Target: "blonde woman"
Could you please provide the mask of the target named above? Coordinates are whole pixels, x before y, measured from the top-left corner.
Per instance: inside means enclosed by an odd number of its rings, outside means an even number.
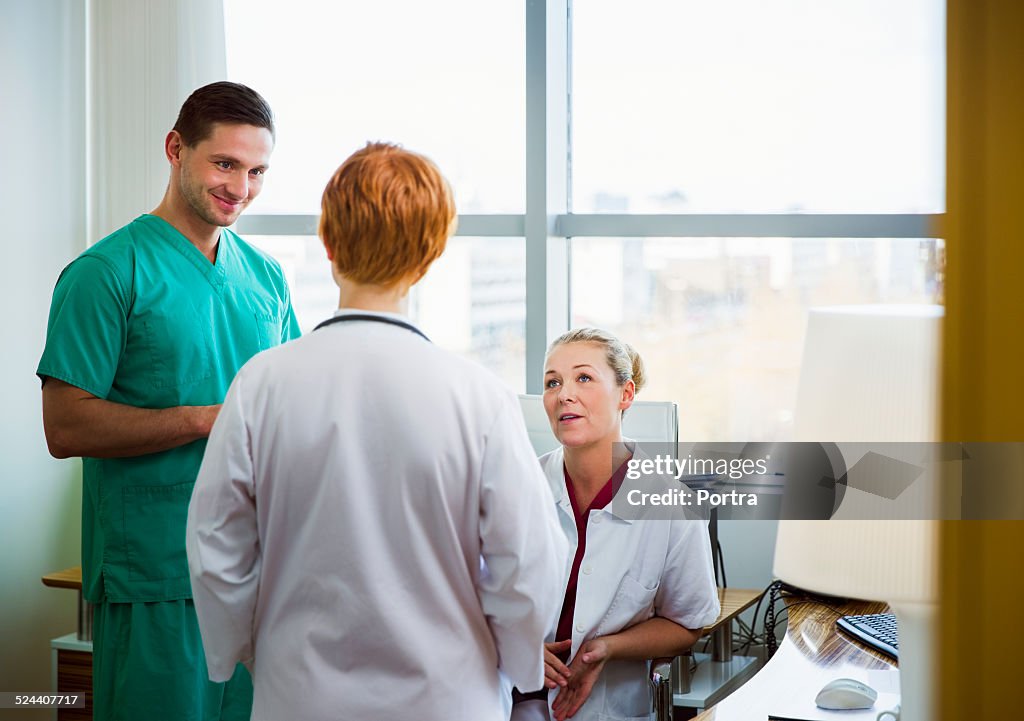
[[[545,645],[545,691],[518,695],[512,718],[597,719],[647,719],[653,702],[647,678],[650,659],[680,655],[699,639],[702,627],[716,620],[719,610],[706,524],[698,520],[627,520],[616,514],[611,503],[625,475],[628,462],[640,449],[622,436],[622,419],[644,382],[643,362],[633,349],[606,331],[586,327],[560,336],[549,348],[544,371],[544,407],[561,447],[540,459],[555,499],[561,528],[569,541],[571,564],[566,570],[565,591],[557,628]]]

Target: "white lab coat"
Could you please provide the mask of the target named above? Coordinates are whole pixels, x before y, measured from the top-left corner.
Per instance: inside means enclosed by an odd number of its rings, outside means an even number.
[[[252,358],[233,381],[210,439],[189,507],[187,547],[195,603],[211,679],[226,680],[240,661],[251,666],[255,688],[253,720],[424,719],[475,721],[508,718],[500,672],[519,687],[536,688],[543,684],[542,643],[561,602],[559,583],[568,550],[552,505],[553,500],[528,440],[516,397],[485,369],[432,345],[409,330],[377,322],[357,321],[334,324]]]
[[[585,641],[617,632],[657,615],[694,630],[714,622],[720,610],[712,564],[707,523],[701,520],[626,520],[612,512],[619,497],[603,509],[591,511],[586,532],[586,549],[579,570],[570,660]],[[606,664],[587,701],[573,717],[573,721],[600,721],[649,719],[652,706],[648,661],[613,660]],[[540,459],[557,505],[560,524],[571,548],[563,579],[568,579],[577,546],[577,528],[569,496],[565,488],[563,451],[560,447]],[[552,689],[548,696],[549,712],[557,691]],[[643,458],[639,450],[634,457]]]

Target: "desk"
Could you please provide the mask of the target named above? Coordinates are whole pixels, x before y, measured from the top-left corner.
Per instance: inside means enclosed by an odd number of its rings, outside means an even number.
[[[675,660],[673,664],[673,706],[690,708],[704,708],[710,706],[726,696],[753,675],[758,670],[758,659],[748,656],[732,656],[732,622],[742,612],[754,604],[763,593],[762,589],[728,589],[718,589],[721,608],[719,616],[714,623],[705,628],[705,636],[710,636],[712,653],[693,653]],[[696,672],[689,673],[689,662],[692,657],[697,663]]]
[[[786,636],[772,659],[744,685],[729,696],[697,716],[695,721],[764,721],[772,711],[777,713],[794,699],[813,698],[825,683],[839,677],[866,679],[873,673],[894,671],[896,664],[883,654],[868,649],[837,631],[834,624],[840,614],[858,614],[888,612],[888,607],[883,603],[857,602],[836,603],[833,610],[821,603],[799,596],[786,597],[789,614]],[[879,705],[874,711],[880,711],[887,706]]]
[[[78,619],[77,638],[82,641],[91,642],[92,638],[92,628],[93,612],[92,605],[84,600],[82,594],[82,577],[81,566],[71,568],[48,574],[42,577],[42,583],[49,587],[73,589],[78,591]]]
[[[76,632],[51,640],[51,685],[53,691],[85,693],[86,698],[85,709],[61,708],[54,711],[54,718],[60,721],[92,721],[92,606],[82,598],[81,567],[75,567],[48,574],[42,578],[43,584],[49,587],[78,590],[78,628]]]

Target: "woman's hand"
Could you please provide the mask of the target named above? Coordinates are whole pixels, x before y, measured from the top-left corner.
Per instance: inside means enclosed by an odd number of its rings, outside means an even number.
[[[688,629],[667,619],[656,616],[619,632],[592,639],[583,644],[567,668],[568,674],[560,673],[568,681],[559,690],[552,704],[552,709],[555,721],[562,721],[573,716],[588,699],[606,663],[613,659],[647,659],[676,656],[692,646],[701,635],[701,629]],[[548,648],[555,647],[555,653],[569,647],[558,644],[546,644],[546,660]],[[555,688],[550,683],[547,688]]]
[[[544,655],[545,667],[545,687],[551,689],[557,686],[565,687],[573,673],[557,656],[570,650],[572,641],[570,638],[559,642],[545,643]]]
[[[587,700],[605,664],[610,658],[610,648],[604,638],[595,638],[583,644],[571,662],[568,669],[571,674],[566,685],[558,693],[552,705],[555,721],[562,721],[573,716]]]

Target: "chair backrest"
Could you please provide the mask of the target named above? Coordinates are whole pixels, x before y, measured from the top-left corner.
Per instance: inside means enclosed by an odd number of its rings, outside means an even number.
[[[678,442],[678,405],[670,401],[635,401],[623,417],[623,435],[638,442],[653,443],[671,443],[674,447]],[[529,438],[538,457],[558,447],[558,443],[551,431],[549,422],[543,406],[542,395],[520,394],[519,398]]]

